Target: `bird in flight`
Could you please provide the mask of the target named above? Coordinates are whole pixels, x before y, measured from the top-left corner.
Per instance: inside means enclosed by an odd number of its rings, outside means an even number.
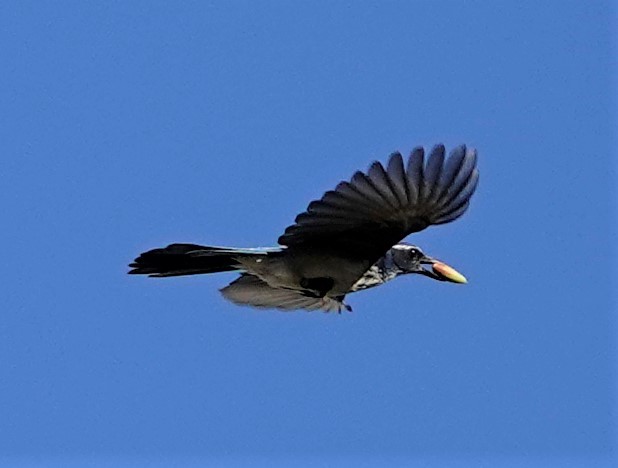
[[[143,274],[155,277],[164,277],[238,271],[241,275],[220,291],[224,297],[237,304],[262,308],[320,310],[327,312],[339,312],[353,309],[343,301],[347,294],[381,285],[403,274],[420,274],[439,281],[466,283],[465,277],[451,267],[427,255],[418,247],[401,241],[407,236],[433,225],[448,223],[460,217],[467,209],[478,182],[477,151],[463,145],[455,147],[446,158],[444,145],[435,145],[426,157],[424,147],[415,148],[405,162],[400,152],[392,153],[385,168],[380,162],[374,162],[366,173],[357,171],[349,182],[343,180],[334,190],[326,192],[321,199],[312,201],[278,239],[279,248],[237,248],[178,243],[144,252],[131,263],[129,274]]]

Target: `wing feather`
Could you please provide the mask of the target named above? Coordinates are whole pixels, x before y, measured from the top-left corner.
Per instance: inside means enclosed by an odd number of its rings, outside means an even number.
[[[439,217],[435,220],[433,224],[439,225],[440,224],[444,224],[450,222],[454,220],[460,216],[466,211],[469,206],[469,202],[465,201],[464,203],[455,207],[452,211],[448,211],[444,213]]]
[[[422,176],[424,161],[424,148],[420,147],[416,147],[412,152],[408,160],[407,167],[407,176],[410,196],[407,205],[413,207],[418,202],[420,188],[422,181]]]
[[[461,192],[461,191],[469,179],[476,168],[477,156],[476,150],[472,149],[465,149],[465,155],[463,160],[459,169],[452,179],[452,181],[438,201],[439,204],[443,205],[448,203],[450,198]]]
[[[462,166],[465,161],[466,155],[465,147],[459,146],[452,150],[446,163],[443,168],[438,186],[437,195],[437,199],[440,200],[448,191],[452,185]]]
[[[434,194],[438,188],[438,182],[441,174],[445,156],[445,149],[444,145],[436,145],[431,152],[426,166],[423,172],[422,198],[425,203],[431,203]]]
[[[387,167],[387,172],[391,182],[393,191],[397,196],[399,205],[407,205],[409,198],[409,188],[402,157],[398,151],[390,155]]]
[[[425,164],[425,150],[421,147],[414,148],[405,165],[401,153],[392,153],[385,169],[381,163],[373,162],[366,174],[357,170],[349,182],[340,182],[334,190],[326,192],[322,198],[311,202],[305,212],[297,216],[294,224],[288,227],[279,239],[279,243],[292,249],[320,247],[360,257],[367,262],[372,262],[381,256],[393,245],[411,233],[420,231],[433,224],[442,224],[455,220],[465,212],[478,183],[477,152],[463,145],[453,148],[447,159],[444,145],[437,145],[432,148]]]
[[[400,202],[396,194],[393,189],[391,180],[380,162],[374,162],[370,167],[368,174],[369,179],[376,189],[391,206],[395,208],[399,206]]]
[[[237,304],[250,306],[258,308],[274,308],[287,311],[294,310],[303,309],[311,311],[316,310],[321,310],[325,312],[340,312],[348,308],[343,302],[343,296],[340,300],[328,297],[320,298],[311,297],[303,295],[301,291],[284,289],[273,288],[257,277],[247,273],[245,273],[225,287],[220,290],[223,296],[228,300]]]
[[[395,205],[383,194],[380,191],[368,176],[359,171],[352,177],[351,184],[354,188],[372,201],[377,207],[384,206],[386,204],[394,207]]]

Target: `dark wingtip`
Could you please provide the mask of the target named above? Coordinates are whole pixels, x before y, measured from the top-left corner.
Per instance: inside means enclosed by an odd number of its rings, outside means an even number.
[[[367,172],[372,171],[379,170],[383,171],[385,170],[384,167],[380,161],[376,160],[370,164],[370,165]],[[365,175],[367,174],[362,174]]]
[[[145,268],[137,266],[131,266],[134,264],[130,265],[129,266],[134,269],[132,269],[127,272],[127,274],[132,275],[140,275],[149,274],[154,272],[154,270],[150,268]]]

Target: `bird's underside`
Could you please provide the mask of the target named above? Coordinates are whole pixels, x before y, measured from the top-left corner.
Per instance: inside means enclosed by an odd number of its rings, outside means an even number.
[[[282,288],[273,288],[256,276],[244,272],[240,277],[221,289],[221,293],[226,299],[239,305],[247,305],[259,308],[275,308],[288,311],[302,309],[310,311],[319,310],[326,312],[341,312],[345,310],[351,311],[351,307],[343,303],[344,296],[331,297],[327,295],[320,297],[314,295],[311,291]]]
[[[268,249],[242,249],[204,246],[193,244],[175,244],[143,253],[131,265],[131,274],[146,274],[159,277],[191,275],[236,270],[242,275],[220,291],[224,297],[234,303],[262,308],[321,310],[329,313],[352,309],[342,301],[346,294],[382,284],[402,273],[421,273],[441,280],[440,276],[419,268],[420,261],[429,257],[411,258],[412,250],[417,248],[397,243],[409,234],[422,230],[429,226],[451,222],[465,212],[477,185],[476,152],[463,146],[456,147],[446,159],[443,145],[437,145],[430,153],[426,163],[424,150],[416,147],[405,164],[399,152],[391,155],[386,169],[378,162],[373,163],[367,173],[357,172],[349,182],[342,182],[332,191],[326,192],[321,199],[311,202],[305,212],[297,216],[294,224],[287,228],[279,240],[280,247]]]

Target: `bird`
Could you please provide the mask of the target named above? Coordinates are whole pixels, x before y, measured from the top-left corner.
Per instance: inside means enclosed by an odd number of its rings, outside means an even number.
[[[391,154],[386,165],[374,160],[366,172],[358,171],[347,181],[343,181],[319,199],[312,201],[278,239],[278,246],[266,248],[239,248],[177,243],[143,252],[130,265],[129,274],[167,277],[237,271],[241,275],[220,290],[224,298],[236,304],[263,309],[300,310],[331,312],[353,311],[345,299],[348,294],[382,285],[399,276],[410,274],[422,275],[435,280],[462,284],[468,281],[463,275],[445,263],[427,255],[417,246],[404,241],[407,236],[433,226],[452,222],[465,213],[478,184],[477,151],[464,145],[455,146],[447,156],[445,146],[439,143],[427,151],[421,146],[415,147],[405,159],[399,151]]]

